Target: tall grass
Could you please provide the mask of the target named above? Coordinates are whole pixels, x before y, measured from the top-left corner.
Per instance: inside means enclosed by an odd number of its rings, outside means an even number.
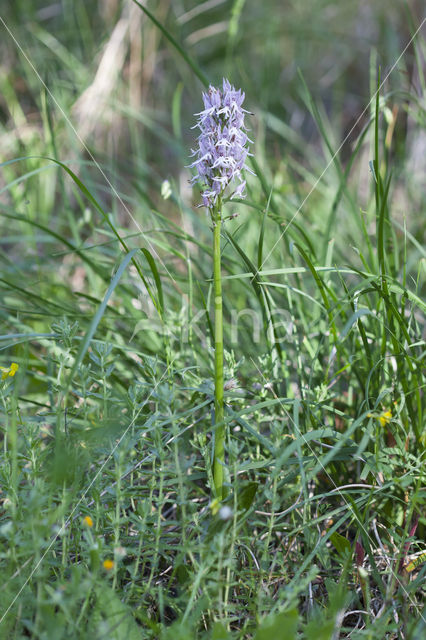
[[[1,137],[0,365],[20,364],[17,373],[1,380],[1,539],[0,637],[9,638],[307,638],[420,638],[424,635],[424,563],[409,572],[404,567],[423,550],[424,531],[424,188],[421,169],[425,132],[423,43],[419,32],[383,85],[377,89],[420,24],[417,5],[318,2],[278,3],[226,2],[186,3],[64,2],[50,5],[17,1],[2,8]],[[228,215],[239,213],[222,228],[227,498],[220,509],[210,498],[213,486],[211,433],[214,398],[213,260],[209,224],[186,184],[193,112],[199,111],[201,82],[216,82],[224,75],[246,90],[246,103],[253,112],[254,172],[247,199],[225,204]]]

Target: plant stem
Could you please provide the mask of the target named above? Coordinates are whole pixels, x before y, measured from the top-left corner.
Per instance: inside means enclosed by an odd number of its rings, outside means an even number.
[[[224,391],[223,358],[223,323],[222,300],[221,271],[220,237],[221,229],[221,201],[216,208],[212,217],[214,228],[213,254],[214,266],[214,291],[215,313],[215,438],[213,470],[213,474],[216,496],[217,500],[222,500],[225,496],[225,492],[223,487],[224,469],[224,446],[225,432],[223,399]]]

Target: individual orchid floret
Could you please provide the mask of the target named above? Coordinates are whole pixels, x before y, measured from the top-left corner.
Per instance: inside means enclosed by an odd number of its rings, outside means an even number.
[[[250,113],[241,107],[245,96],[241,90],[237,90],[224,78],[221,90],[210,85],[208,92],[203,93],[204,110],[196,114],[198,118],[197,124],[193,128],[199,128],[198,147],[192,154],[196,158],[189,168],[196,168],[197,173],[192,180],[192,184],[199,181],[203,184],[202,199],[201,205],[213,210],[229,185],[236,179],[239,183],[230,197],[245,198],[245,187],[246,183],[241,174],[243,168],[254,175],[245,163],[248,156],[253,155],[248,152],[247,142],[252,142],[245,133],[246,129],[244,122],[245,114]]]

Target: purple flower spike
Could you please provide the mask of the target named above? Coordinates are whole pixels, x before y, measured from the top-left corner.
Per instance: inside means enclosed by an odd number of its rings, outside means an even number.
[[[199,127],[201,132],[198,138],[198,149],[191,153],[197,158],[189,167],[196,167],[197,173],[191,181],[192,185],[200,179],[203,184],[202,201],[201,205],[213,210],[217,203],[219,197],[223,195],[227,187],[234,179],[238,179],[239,183],[230,198],[237,197],[244,198],[245,181],[240,173],[244,169],[255,175],[245,164],[246,158],[251,155],[246,145],[251,141],[245,132],[244,117],[249,112],[242,108],[245,95],[241,90],[237,90],[224,78],[222,90],[210,86],[208,92],[203,93],[204,110],[196,114],[199,118],[197,123],[193,128]]]

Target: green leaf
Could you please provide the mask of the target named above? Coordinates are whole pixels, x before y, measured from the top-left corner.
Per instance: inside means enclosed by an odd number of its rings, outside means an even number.
[[[252,504],[256,494],[259,484],[260,483],[252,481],[247,483],[242,487],[238,493],[237,499],[238,503],[238,508],[244,510],[248,510]]]
[[[186,52],[183,48],[171,34],[155,17],[146,7],[136,0],[132,0],[148,17],[163,34],[166,38],[175,48],[207,89],[209,82],[206,76],[195,62]]]
[[[131,609],[123,603],[115,592],[108,586],[104,584],[96,589],[96,602],[90,622],[92,632],[88,634],[88,637],[103,637],[112,640],[140,640],[141,634],[140,629],[133,618]]]
[[[335,620],[316,620],[311,622],[306,626],[305,631],[305,636],[306,640],[332,640],[334,635]]]
[[[74,363],[69,375],[68,382],[68,386],[70,386],[76,371],[80,365],[89,347],[90,343],[103,316],[110,298],[128,265],[133,259],[134,254],[140,250],[138,249],[132,249],[124,258],[115,274],[100,306],[96,313],[86,334],[82,342]]]
[[[219,622],[216,622],[213,626],[212,630],[211,639],[212,640],[230,640],[233,636],[228,632],[223,624]]]
[[[351,596],[346,590],[344,583],[335,583],[331,580],[326,579],[325,584],[329,599],[327,606],[323,608],[315,607],[312,614],[311,619],[305,627],[303,637],[307,640],[330,640],[341,637],[339,632],[342,621],[342,614],[350,604]],[[375,634],[375,638],[384,637]]]
[[[335,532],[330,535],[330,540],[333,545],[337,551],[340,555],[345,556],[348,552],[351,553],[351,545],[349,541],[345,537],[341,535],[337,532]]]
[[[142,247],[141,250],[147,260],[152,272],[155,282],[157,290],[158,296],[158,310],[161,317],[164,311],[164,300],[161,279],[154,259],[148,249]]]
[[[161,640],[188,640],[195,637],[191,623],[187,620],[186,622],[178,620],[170,626],[162,629]]]
[[[254,640],[294,640],[296,637],[298,622],[298,613],[297,609],[291,609],[293,610],[286,611],[273,615],[269,615],[263,620],[256,633]]]
[[[370,315],[375,316],[369,309],[363,308],[354,312],[348,320],[345,325],[340,335],[340,340],[342,341],[346,338],[350,331],[352,327],[357,321],[361,317],[366,315]]]

